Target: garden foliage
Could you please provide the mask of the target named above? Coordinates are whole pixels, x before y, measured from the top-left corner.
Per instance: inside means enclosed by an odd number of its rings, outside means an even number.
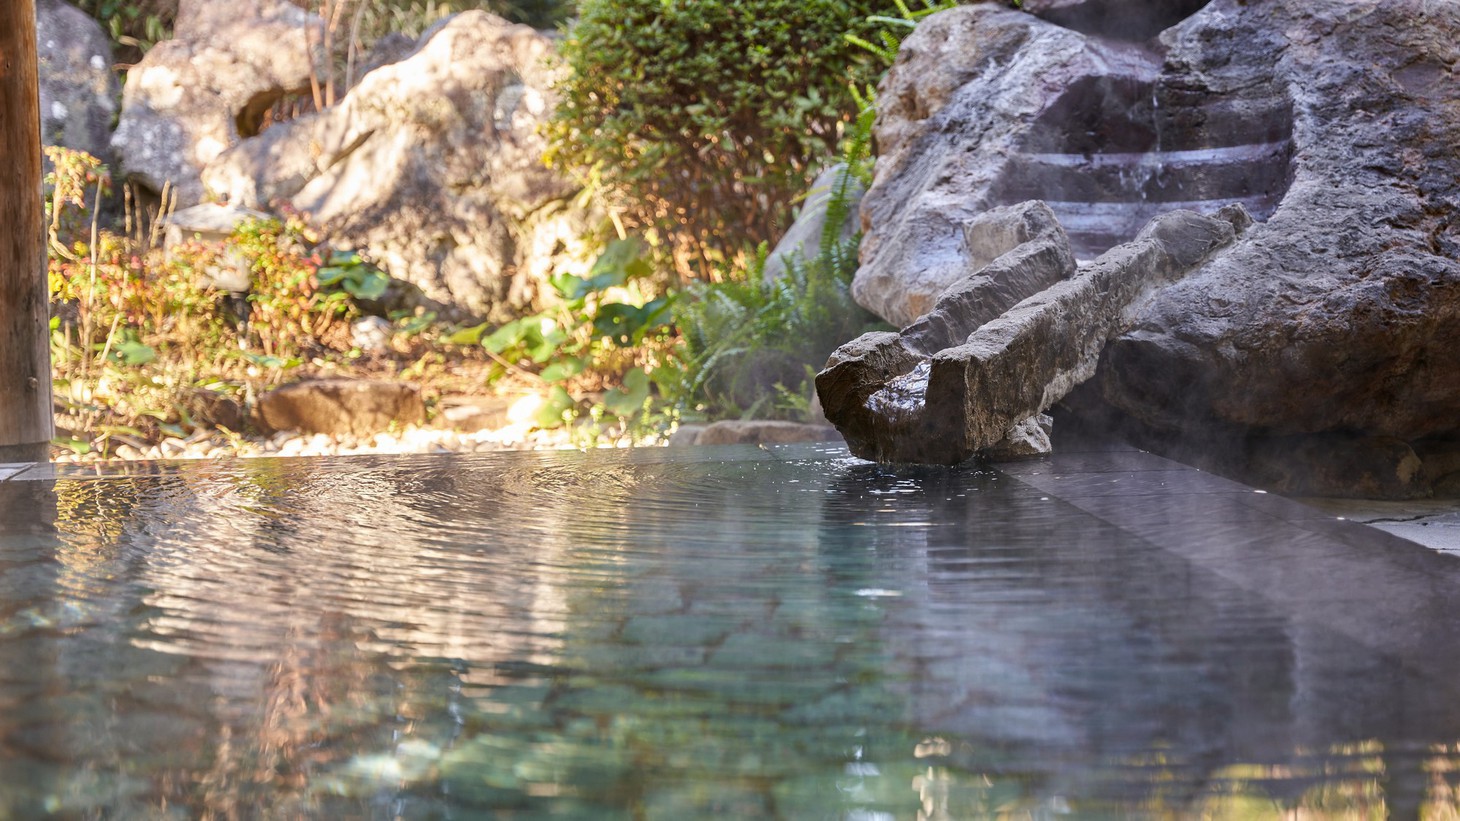
[[[384,276],[354,256],[309,247],[299,218],[245,222],[224,245],[183,244],[164,251],[156,246],[157,236],[138,229],[120,233],[101,225],[95,206],[111,185],[107,170],[95,157],[63,148],[45,149],[53,167],[46,180],[52,327],[51,355],[59,417],[66,447],[106,450],[119,441],[140,447],[163,436],[185,436],[195,428],[187,397],[198,387],[241,398],[276,385],[292,372],[330,370],[361,356],[351,342],[350,323],[362,316],[361,302],[381,293]],[[210,272],[221,264],[246,266],[252,288],[245,298],[214,289]],[[398,343],[420,330],[417,316],[392,317]]]
[[[610,243],[584,278],[561,272],[550,279],[558,301],[552,307],[491,329],[485,324],[456,331],[446,341],[462,345],[479,344],[504,366],[499,377],[511,372],[530,374],[547,389],[547,399],[536,420],[540,427],[556,427],[580,418],[582,409],[571,391],[601,393],[602,399],[586,409],[595,424],[605,420],[629,428],[644,428],[651,389],[651,372],[658,373],[669,334],[671,295],[658,293],[652,282],[653,268],[643,256],[641,243],[631,239]]]
[[[867,18],[887,5],[885,0],[585,0],[561,50],[568,69],[559,87],[561,98],[551,129],[550,162],[581,172],[586,182],[606,195],[629,231],[643,231],[671,252],[681,273],[706,277],[719,265],[775,236],[789,224],[793,204],[825,157],[833,155],[857,109],[849,89],[875,80],[881,69],[872,56],[846,38],[848,33],[870,36],[878,25]]]
[[[812,258],[791,257],[784,276],[771,282],[763,281],[764,249],[744,280],[692,285],[676,302],[675,319],[683,340],[676,356],[679,380],[669,384],[669,397],[684,418],[744,417],[806,419],[814,389],[814,374],[838,346],[880,325],[878,319],[853,301],[849,285],[856,270],[860,234],[843,241],[840,230],[852,207],[848,194],[852,180],[870,181],[870,143],[874,111],[868,104],[852,129],[841,157],[845,173],[839,175],[828,201],[825,225],[816,254]]]

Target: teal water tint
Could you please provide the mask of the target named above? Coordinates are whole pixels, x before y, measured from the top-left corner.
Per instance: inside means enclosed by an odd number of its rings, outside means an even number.
[[[803,447],[232,462],[163,468],[128,477],[0,483],[0,817],[634,818],[761,817],[855,819],[1184,816],[1259,817],[1300,808],[1321,818],[1451,807],[1460,715],[1452,684],[1213,570],[1182,550],[1134,535],[1013,475],[986,468],[886,468],[850,459],[842,449]]]

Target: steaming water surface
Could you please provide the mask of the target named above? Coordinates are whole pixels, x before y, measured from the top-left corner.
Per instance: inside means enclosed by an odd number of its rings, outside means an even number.
[[[0,816],[232,817],[928,818],[1273,814],[1301,807],[1317,816],[1452,809],[1460,713],[1449,662],[1456,563],[1351,526],[1299,528],[1245,490],[1186,470],[1120,469],[1120,453],[1094,473],[1058,461],[1011,468],[880,468],[822,447],[368,459],[270,460],[156,469],[143,476],[0,482]]]

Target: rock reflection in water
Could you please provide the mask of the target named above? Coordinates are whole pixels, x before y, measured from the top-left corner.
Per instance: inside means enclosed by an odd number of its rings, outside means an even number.
[[[1096,816],[1307,807],[1340,813],[1450,806],[1459,710],[1445,707],[1453,686],[1307,615],[1000,472],[963,468],[885,468],[812,449],[513,455],[431,459],[284,461],[186,467],[137,478],[0,483],[0,815],[198,815],[451,817],[508,811],[589,817],[822,816],[969,817],[1062,810]]]

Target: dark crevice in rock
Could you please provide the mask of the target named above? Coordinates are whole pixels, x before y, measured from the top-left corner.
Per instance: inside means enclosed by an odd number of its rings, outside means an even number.
[[[1130,0],[1024,0],[1022,8],[1050,22],[1085,34],[1130,41],[1145,41],[1201,10],[1210,0],[1150,0],[1146,2],[1134,2]]]
[[[989,195],[995,204],[1015,203],[1038,198],[1048,203],[1068,232],[1076,255],[1089,259],[1129,239],[1154,216],[1177,208],[1210,213],[1225,205],[1240,204],[1259,222],[1273,214],[1293,180],[1292,108],[1284,94],[1258,100],[1187,94],[1162,83],[1144,84],[1126,77],[1089,77],[1077,81],[1033,123],[1018,152],[1011,157]]]

